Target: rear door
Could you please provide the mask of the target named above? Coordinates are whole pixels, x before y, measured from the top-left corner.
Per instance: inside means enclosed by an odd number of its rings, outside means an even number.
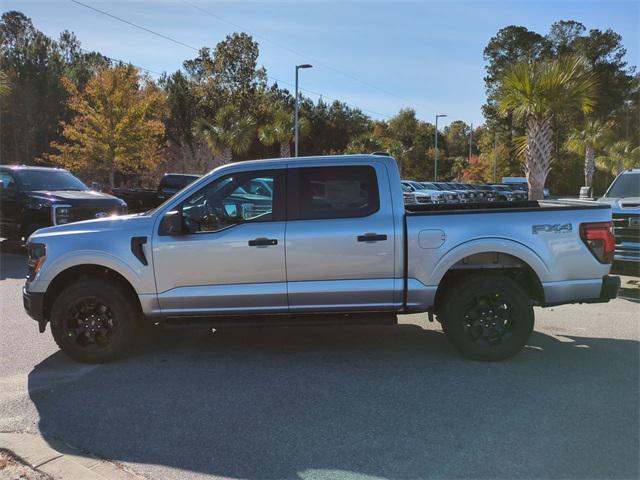
[[[288,171],[287,192],[286,261],[288,298],[290,311],[316,311],[384,310],[394,307],[394,220],[391,202],[391,196],[384,164],[375,164],[318,166],[312,167],[290,167]]]

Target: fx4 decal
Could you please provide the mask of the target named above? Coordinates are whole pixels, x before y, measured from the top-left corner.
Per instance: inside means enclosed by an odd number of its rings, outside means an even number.
[[[561,233],[567,233],[572,231],[572,223],[565,223],[563,224],[540,224],[532,226],[532,234],[536,235],[542,233],[552,233],[556,234]]]

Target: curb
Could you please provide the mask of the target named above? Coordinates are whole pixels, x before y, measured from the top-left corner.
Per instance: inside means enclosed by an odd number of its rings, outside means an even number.
[[[139,480],[145,478],[131,472],[116,464],[93,457],[73,448],[54,438],[38,434],[22,433],[6,433],[0,432],[0,448],[4,448],[10,451],[23,460],[34,469],[44,473],[57,480],[74,480],[78,479],[89,480]],[[72,453],[62,453],[51,446],[58,447],[63,451]]]

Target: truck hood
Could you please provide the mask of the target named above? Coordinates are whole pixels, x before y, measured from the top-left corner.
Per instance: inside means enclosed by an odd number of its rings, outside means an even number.
[[[614,198],[604,197],[598,200],[601,203],[606,203],[611,205],[613,213],[640,213],[640,197]]]
[[[48,238],[70,235],[92,235],[90,234],[124,231],[128,237],[133,232],[145,231],[147,235],[151,230],[154,220],[154,216],[147,216],[139,214],[129,214],[131,215],[113,216],[76,222],[40,229],[35,232],[29,237],[29,241],[44,240]]]
[[[88,190],[86,191],[71,191],[63,190],[61,191],[35,191],[25,192],[28,197],[39,200],[51,203],[66,203],[73,206],[80,205],[85,205],[89,204],[97,207],[102,206],[118,206],[123,204],[123,201],[111,195],[100,192]]]

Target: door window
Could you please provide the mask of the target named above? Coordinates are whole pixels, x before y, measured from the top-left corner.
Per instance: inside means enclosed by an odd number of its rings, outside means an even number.
[[[183,217],[189,233],[214,232],[242,223],[284,220],[282,209],[283,200],[282,196],[281,179],[282,175],[278,172],[263,172],[255,172],[234,174],[217,179],[193,195],[182,204]],[[265,186],[271,186],[271,190]]]
[[[330,167],[315,167],[294,169],[290,170],[290,188],[296,200],[289,202],[288,218],[292,220],[346,218],[364,217],[375,213],[379,208],[379,197],[376,173],[374,168],[370,166],[350,166],[340,167],[332,166]]]
[[[12,175],[11,175],[7,172],[0,172],[0,182],[2,182],[5,190],[8,192],[13,192],[16,188],[16,184],[14,179]]]

